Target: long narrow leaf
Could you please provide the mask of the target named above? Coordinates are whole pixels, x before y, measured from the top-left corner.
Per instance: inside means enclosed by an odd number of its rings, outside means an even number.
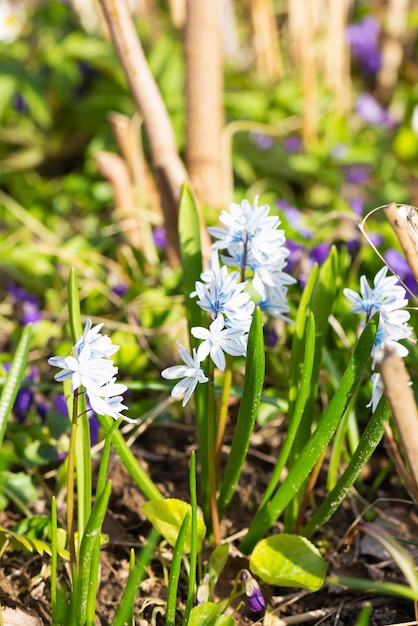
[[[334,487],[306,525],[301,529],[300,534],[309,537],[329,519],[337,509],[360,474],[365,465],[381,440],[384,433],[384,424],[390,417],[390,411],[386,401],[381,401],[375,412],[374,412],[361,437],[359,445],[352,457],[347,467]]]
[[[149,534],[146,542],[139,555],[135,569],[129,577],[119,606],[113,619],[112,626],[125,626],[132,622],[133,612],[135,597],[138,587],[147,574],[146,569],[150,562],[155,548],[156,547],[160,536],[153,528]]]
[[[91,511],[92,489],[91,453],[90,436],[90,429],[84,394],[80,394],[78,401],[79,403],[79,413],[76,442],[76,471],[77,493],[77,522],[79,538],[79,546]],[[80,310],[79,295],[75,270],[71,267],[68,283],[68,299],[69,321],[74,344],[82,334],[82,328]]]
[[[237,424],[220,491],[218,503],[220,518],[223,515],[233,495],[236,486],[238,482],[248,449],[259,405],[264,380],[265,366],[265,359],[261,311],[257,308],[254,313],[248,340],[247,357],[243,392],[238,415]]]
[[[100,550],[100,543],[95,540],[100,535],[103,522],[106,513],[111,491],[111,484],[109,481],[97,500],[93,508],[85,529],[79,552],[78,577],[75,597],[74,595],[76,623],[80,626],[84,626],[87,622],[87,604],[89,587],[91,583],[91,565],[94,551]],[[88,626],[92,626],[91,622]]]
[[[306,330],[306,337],[305,354],[297,400],[293,413],[292,419],[289,424],[285,440],[271,478],[268,485],[259,508],[260,511],[269,500],[276,488],[285,465],[296,435],[304,409],[310,393],[310,388],[315,352],[315,321],[312,313],[308,319]]]
[[[28,324],[24,329],[18,345],[0,397],[0,446],[1,446],[7,426],[8,419],[21,383],[24,377],[32,334],[32,325]]]
[[[196,347],[198,340],[191,336],[190,329],[195,326],[205,326],[205,313],[197,304],[195,298],[190,298],[190,294],[195,290],[195,283],[199,280],[203,269],[202,262],[201,244],[199,220],[197,207],[191,191],[187,183],[183,183],[180,200],[179,211],[179,232],[180,252],[182,263],[186,311],[188,323],[191,348]],[[196,420],[198,433],[201,474],[201,489],[202,503],[205,519],[209,520],[209,457],[206,443],[208,428],[208,385],[198,385],[195,392]],[[206,363],[202,363],[202,368],[207,367]]]
[[[187,626],[193,604],[196,581],[197,551],[197,504],[196,481],[196,462],[195,453],[192,452],[190,460],[190,470],[189,483],[191,507],[191,542],[190,559],[189,578],[188,589],[185,613],[183,619],[183,626]]]
[[[360,337],[346,369],[339,388],[332,399],[319,424],[307,443],[284,481],[272,499],[261,512],[254,519],[244,540],[238,548],[245,553],[249,553],[256,543],[268,530],[295,496],[331,440],[341,418],[350,402],[353,393],[359,383],[364,369],[369,359],[376,332],[376,322],[373,318],[365,328]]]
[[[142,467],[137,459],[128,446],[120,431],[116,430],[113,435],[112,444],[119,457],[131,476],[145,496],[149,499],[164,499],[164,497]],[[114,422],[113,418],[106,416],[97,416],[102,427],[107,431],[110,429]]]
[[[190,512],[187,512],[183,520],[174,549],[170,572],[167,595],[166,626],[175,626],[177,592],[184,545],[187,532],[190,520]]]

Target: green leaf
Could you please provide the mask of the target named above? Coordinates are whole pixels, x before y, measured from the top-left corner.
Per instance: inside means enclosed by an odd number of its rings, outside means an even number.
[[[215,603],[209,602],[197,606],[193,608],[190,615],[189,626],[232,626],[235,624],[235,620],[231,617],[220,614],[220,609]]]
[[[18,392],[21,382],[24,378],[25,372],[32,334],[32,325],[28,324],[24,329],[16,351],[0,397],[0,447],[2,444],[7,425],[8,419]]]
[[[186,514],[191,512],[191,506],[187,503],[178,499],[173,498],[162,500],[158,499],[147,502],[143,505],[143,512],[156,529],[167,541],[170,545],[175,546],[180,529]],[[204,538],[206,534],[206,527],[202,515],[198,513],[197,526],[197,539],[198,551],[200,552]],[[191,529],[189,525],[184,547],[185,552],[190,553],[191,547]]]
[[[214,589],[218,579],[224,568],[227,562],[229,554],[229,543],[225,543],[215,547],[209,558],[209,566],[208,564],[209,575],[210,593],[213,594]]]
[[[221,518],[231,500],[238,482],[248,449],[258,410],[264,380],[265,366],[265,357],[261,311],[256,307],[251,326],[248,341],[246,365],[243,392],[237,420],[237,424],[220,491],[218,505]]]
[[[269,503],[256,515],[251,524],[248,533],[239,547],[242,552],[249,553],[255,544],[268,530],[274,522],[278,518],[298,492],[330,441],[360,381],[364,369],[370,358],[377,327],[374,317],[364,329],[360,337],[348,364],[340,384],[327,409],[322,416],[316,429],[309,439],[283,482]]]
[[[3,551],[5,544],[9,544],[12,550],[17,550],[26,551],[31,553],[36,552],[41,556],[45,553],[51,556],[52,552],[51,545],[44,541],[16,533],[4,527],[0,526],[0,551]],[[57,550],[58,554],[67,561],[69,560],[69,554],[67,550],[58,547]]]
[[[315,546],[305,538],[297,535],[284,534],[270,536],[259,542],[256,546],[250,558],[250,570],[265,582],[274,585],[305,588],[311,591],[316,591],[322,586],[326,572],[327,564]]]
[[[182,265],[186,301],[185,299],[189,327],[189,331],[193,326],[203,326],[204,312],[197,304],[195,298],[188,297],[195,289],[195,282],[200,279],[202,271],[202,261],[199,219],[196,204],[191,191],[187,183],[183,183],[180,200],[179,211],[179,222],[178,220],[180,249]],[[198,340],[190,336],[191,347],[196,347]]]
[[[166,622],[166,626],[175,626],[176,606],[176,602],[179,579],[186,535],[190,520],[191,514],[189,510],[185,516],[181,525],[177,538],[173,554],[173,557],[170,570],[170,574],[167,593]]]

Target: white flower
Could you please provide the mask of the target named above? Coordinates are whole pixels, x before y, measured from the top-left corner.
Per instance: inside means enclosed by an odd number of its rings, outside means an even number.
[[[128,422],[135,423],[135,421],[121,414],[121,411],[126,410],[128,407],[121,403],[123,402],[122,394],[128,389],[125,385],[115,382],[117,378],[113,378],[111,381],[100,387],[93,390],[88,391],[88,396],[91,407],[98,415],[107,415],[116,420],[121,417]]]
[[[113,377],[117,373],[118,369],[111,360],[100,358],[92,357],[90,347],[87,345],[80,350],[73,348],[73,356],[61,357],[52,357],[47,360],[49,364],[63,370],[54,376],[56,381],[61,382],[67,379],[71,378],[71,391],[74,391],[82,385],[87,391],[93,390],[109,382]]]
[[[386,277],[388,268],[385,265],[376,275],[374,281],[374,288],[370,287],[364,274],[360,279],[360,295],[351,289],[345,288],[343,291],[344,295],[354,304],[352,311],[359,314],[364,313],[367,321],[384,306],[390,305],[392,309],[396,309],[401,308],[407,304],[404,288],[397,284],[398,280],[395,276]]]
[[[93,328],[91,320],[87,320],[83,334],[78,340],[75,345],[75,349],[82,349],[85,345],[89,345],[92,357],[101,357],[108,358],[114,354],[115,352],[119,350],[119,346],[113,344],[110,338],[106,335],[102,336],[99,332],[103,326],[103,323],[97,325]]]
[[[224,352],[231,355],[236,356],[244,354],[242,347],[236,340],[242,337],[244,333],[240,328],[225,328],[225,322],[224,317],[220,314],[211,324],[209,328],[197,327],[192,328],[191,332],[194,337],[205,340],[199,346],[197,352],[198,359],[202,361],[210,354],[213,361],[218,368],[223,371],[226,365]]]
[[[371,406],[373,412],[375,411],[384,391],[383,381],[381,379],[381,375],[378,373],[373,373],[371,377],[372,385],[372,396],[370,402],[365,406],[369,407]]]
[[[182,403],[183,408],[190,398],[198,383],[206,383],[208,379],[200,366],[200,361],[194,348],[192,357],[189,352],[177,341],[177,344],[180,357],[185,364],[168,367],[161,372],[161,377],[168,379],[174,379],[183,378],[175,386],[171,392],[172,397],[178,398],[185,394]]]
[[[25,23],[25,14],[21,4],[16,0],[12,2],[5,0],[0,0],[0,42],[9,44],[15,41],[21,32]]]

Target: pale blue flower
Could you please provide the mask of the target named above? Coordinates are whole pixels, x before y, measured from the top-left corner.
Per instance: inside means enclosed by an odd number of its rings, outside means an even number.
[[[407,303],[405,296],[405,289],[398,284],[398,278],[394,276],[386,277],[388,269],[385,265],[376,275],[374,281],[374,288],[370,287],[364,274],[360,279],[360,295],[352,289],[346,288],[343,291],[344,295],[354,304],[352,311],[359,314],[364,313],[367,322],[375,313],[380,311],[383,306],[394,305],[392,309],[403,308]]]
[[[116,378],[113,378],[111,381],[100,387],[93,390],[89,390],[88,396],[91,408],[99,415],[107,415],[116,420],[122,417],[125,421],[134,423],[135,421],[120,413],[128,408],[128,407],[122,404],[123,398],[121,394],[125,393],[128,388],[124,385],[116,382]]]
[[[170,380],[174,379],[183,378],[174,387],[171,392],[171,397],[178,398],[184,395],[182,406],[184,407],[193,393],[198,383],[204,383],[209,381],[200,365],[200,361],[194,348],[192,356],[177,340],[177,344],[180,357],[185,364],[168,367],[161,372],[162,377]]]
[[[110,338],[105,335],[101,335],[99,332],[103,326],[103,322],[93,327],[91,320],[87,320],[83,334],[78,340],[75,345],[76,349],[80,350],[87,344],[90,348],[92,357],[96,357],[101,358],[101,357],[108,358],[114,354],[115,352],[119,350],[119,346],[113,344]]]
[[[82,385],[87,391],[101,386],[107,383],[117,373],[118,369],[111,360],[101,358],[91,357],[91,348],[87,345],[80,350],[74,349],[73,356],[61,357],[52,357],[48,359],[48,363],[55,367],[61,368],[62,371],[53,376],[58,383],[71,378],[71,391],[73,392]]]
[[[242,344],[235,341],[243,336],[244,331],[239,328],[225,328],[225,321],[223,315],[219,314],[217,318],[213,321],[208,329],[201,327],[195,327],[191,329],[192,335],[196,338],[205,340],[199,346],[197,352],[198,359],[202,361],[210,354],[211,358],[217,367],[222,371],[224,370],[226,365],[224,352],[230,355],[237,356],[245,354]]]
[[[371,377],[372,385],[372,394],[370,402],[365,407],[371,407],[373,412],[375,411],[380,400],[383,394],[384,390],[383,382],[379,373],[373,373]]]

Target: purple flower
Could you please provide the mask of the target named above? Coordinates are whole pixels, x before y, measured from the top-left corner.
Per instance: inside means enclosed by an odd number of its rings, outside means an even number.
[[[274,140],[271,136],[256,132],[252,132],[250,135],[253,142],[259,150],[267,150],[271,148],[274,144]]]
[[[297,208],[289,205],[285,199],[279,199],[276,203],[279,209],[281,210],[290,226],[299,234],[305,238],[309,240],[312,236],[312,232],[309,228],[304,225],[304,220],[302,212]]]
[[[317,262],[319,266],[325,261],[329,254],[330,250],[330,245],[324,242],[312,248],[309,254],[310,259],[313,264]]]
[[[361,70],[365,75],[372,76],[376,74],[382,65],[382,56],[379,47],[379,41],[380,25],[376,18],[372,16],[366,16],[362,21],[356,24],[352,24],[348,25],[346,32],[352,55],[358,62]]]
[[[366,122],[372,125],[381,126],[388,128],[394,128],[396,122],[389,114],[385,108],[381,106],[371,94],[367,93],[362,93],[357,99],[355,109],[359,116]]]
[[[363,185],[367,183],[369,179],[372,168],[369,164],[356,163],[342,165],[341,169],[345,180],[345,182],[356,185]]]
[[[404,257],[398,250],[394,249],[390,249],[385,253],[384,257],[391,269],[405,284],[412,292],[412,293],[416,294],[418,290],[417,286],[417,282],[413,274],[409,265]]]
[[[364,204],[364,203],[363,199],[359,198],[351,198],[348,202],[350,206],[354,212],[359,217],[361,217],[363,212]]]
[[[161,250],[165,250],[167,245],[166,229],[163,227],[158,226],[154,228],[153,233],[153,239],[156,246]]]
[[[39,302],[37,297],[33,294],[22,288],[9,282],[8,287],[9,292],[14,300],[14,308],[16,317],[20,323],[20,324],[24,326],[30,323],[35,323],[42,318],[39,308]]]
[[[114,286],[111,291],[116,295],[120,297],[123,297],[126,293],[128,291],[128,287],[126,284],[120,283]]]
[[[261,611],[265,609],[265,601],[260,588],[256,580],[252,576],[248,570],[243,570],[241,574],[241,579],[243,586],[246,597],[247,596],[250,608],[252,611],[257,612]]]
[[[285,138],[284,139],[282,143],[283,147],[287,152],[291,153],[295,153],[299,152],[302,148],[303,145],[300,137],[295,135],[292,135]]]

